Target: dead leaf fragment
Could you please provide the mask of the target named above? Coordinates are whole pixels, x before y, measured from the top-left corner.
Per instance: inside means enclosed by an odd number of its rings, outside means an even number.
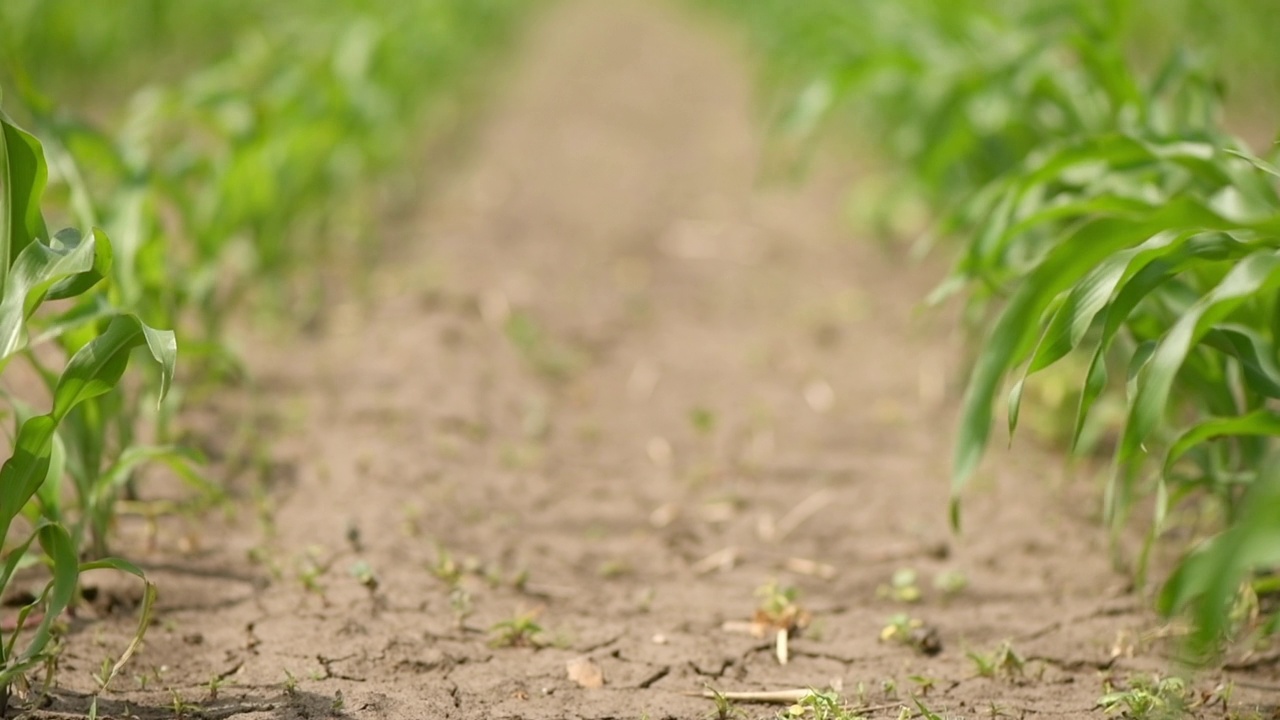
[[[567,673],[570,680],[585,688],[599,688],[603,686],[605,681],[602,669],[588,657],[580,657],[569,660],[566,664]]]

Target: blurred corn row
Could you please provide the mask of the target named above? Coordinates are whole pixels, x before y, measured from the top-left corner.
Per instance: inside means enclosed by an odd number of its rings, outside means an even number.
[[[48,590],[23,610],[11,640],[0,644],[0,707],[29,670],[52,661],[54,621],[73,598],[79,571],[108,566],[142,575],[134,565],[107,556],[118,500],[143,465],[164,463],[206,497],[220,491],[200,474],[198,455],[172,442],[182,391],[171,392],[180,337],[187,370],[176,385],[207,383],[235,361],[224,332],[229,317],[251,301],[291,307],[290,292],[328,261],[365,255],[377,245],[380,199],[393,175],[415,176],[415,150],[456,122],[494,57],[532,5],[524,0],[325,1],[182,3],[140,0],[105,9],[96,2],[13,0],[0,4],[0,202],[0,361],[5,410],[15,426],[0,475],[0,537],[6,541],[0,592],[20,568],[45,560],[53,571]],[[145,383],[123,377],[133,357],[153,359]],[[28,617],[43,617],[34,634],[21,632]]]
[[[1221,650],[1225,639],[1275,630],[1275,584],[1265,574],[1280,563],[1280,364],[1280,199],[1276,167],[1223,127],[1223,84],[1212,63],[1185,46],[1159,58],[1141,57],[1134,49],[1162,44],[1143,33],[1153,8],[1138,2],[865,1],[701,0],[746,23],[762,62],[780,146],[801,149],[823,132],[846,132],[872,141],[898,184],[880,212],[902,213],[905,199],[926,204],[935,220],[927,236],[940,238],[957,259],[952,273],[931,299],[962,295],[977,344],[955,448],[953,522],[959,525],[959,494],[980,465],[1001,396],[1010,433],[1016,428],[1024,390],[1046,368],[1076,367],[1066,425],[1077,449],[1107,434],[1115,448],[1105,496],[1105,515],[1114,530],[1136,521],[1149,530],[1147,544],[1128,564],[1144,578],[1154,540],[1174,526],[1193,532],[1183,560],[1158,597],[1160,610],[1172,614],[1187,610],[1197,622],[1191,649],[1201,657]],[[1111,427],[1098,428],[1098,408],[1108,400],[1120,408]],[[1140,500],[1153,512],[1149,521],[1132,514]],[[1251,12],[1242,3],[1220,12]]]

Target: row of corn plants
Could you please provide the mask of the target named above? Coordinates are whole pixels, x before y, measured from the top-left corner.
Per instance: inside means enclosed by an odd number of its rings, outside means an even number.
[[[1114,531],[1134,522],[1139,502],[1152,509],[1147,544],[1128,563],[1143,578],[1154,541],[1172,526],[1191,527],[1200,534],[1159,591],[1158,606],[1169,615],[1185,612],[1196,622],[1190,648],[1197,657],[1212,655],[1239,630],[1275,630],[1274,579],[1265,574],[1280,564],[1280,299],[1280,172],[1222,127],[1222,83],[1205,59],[1183,49],[1157,63],[1135,62],[1131,52],[1135,3],[1060,1],[1027,4],[986,0],[875,2],[845,0],[708,2],[747,22],[766,63],[766,80],[778,101],[778,133],[796,143],[843,124],[871,136],[895,163],[906,196],[925,201],[937,219],[931,235],[954,240],[955,267],[932,299],[962,293],[977,344],[955,444],[952,521],[958,528],[961,491],[977,469],[999,416],[1015,431],[1025,389],[1047,367],[1078,368],[1070,439],[1077,448],[1096,433],[1097,408],[1107,398],[1125,408],[1112,431],[1115,448],[1105,488],[1105,517]],[[1241,605],[1262,611],[1262,627],[1239,622]]]
[[[394,248],[377,241],[379,201],[390,175],[418,173],[408,165],[425,132],[443,133],[471,95],[477,70],[509,37],[532,3],[522,0],[430,0],[416,3],[295,1],[267,10],[158,6],[143,15],[175,32],[143,51],[133,48],[131,24],[69,22],[57,4],[15,2],[0,6],[0,38],[25,37],[0,53],[4,81],[0,121],[0,377],[4,408],[15,422],[7,460],[0,469],[0,594],[19,573],[45,566],[51,578],[45,591],[20,610],[15,628],[0,643],[0,715],[14,687],[25,691],[32,669],[54,667],[60,613],[76,602],[78,576],[87,569],[112,568],[138,575],[147,586],[138,633],[122,658],[99,678],[103,688],[143,638],[156,590],[137,566],[108,554],[121,494],[138,492],[139,471],[161,462],[207,498],[220,494],[219,486],[205,478],[198,455],[178,443],[183,392],[237,364],[226,330],[228,318],[252,305],[292,311],[298,299],[286,291],[334,259]],[[122,80],[136,54],[164,46],[184,68],[138,88]],[[236,35],[223,46],[201,42],[212,19],[225,20]],[[155,360],[137,381],[123,376],[131,359]],[[186,368],[174,383],[179,336]],[[49,220],[78,228],[49,233]],[[65,72],[57,72],[60,48],[66,48]],[[181,54],[190,40],[195,61]]]

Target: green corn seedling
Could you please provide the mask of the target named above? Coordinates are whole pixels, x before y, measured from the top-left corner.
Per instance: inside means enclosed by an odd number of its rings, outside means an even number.
[[[27,347],[29,321],[45,300],[71,299],[89,292],[107,277],[112,256],[108,238],[96,228],[87,237],[68,229],[49,237],[39,205],[47,173],[41,144],[0,113],[0,257],[6,261],[0,277],[0,363],[5,364],[20,353],[31,357]],[[77,348],[53,383],[51,409],[46,413],[22,418],[14,437],[11,456],[0,467],[0,538],[7,538],[29,504],[45,488],[58,485],[65,462],[65,445],[57,437],[61,424],[78,408],[111,391],[119,382],[135,348],[144,347],[161,367],[161,399],[171,382],[176,360],[176,343],[172,332],[153,329],[131,314],[116,314],[95,334]],[[51,567],[53,577],[39,597],[20,611],[15,629],[0,647],[0,714],[8,705],[8,686],[47,660],[54,622],[73,600],[81,571],[109,567],[135,575],[146,584],[141,623],[135,639],[105,680],[109,680],[133,652],[145,631],[155,591],[141,570],[126,561],[110,557],[82,564],[73,536],[62,523],[37,512],[25,539],[9,550],[0,573],[1,592],[36,544]],[[44,614],[23,647],[17,646],[27,620],[37,608]]]

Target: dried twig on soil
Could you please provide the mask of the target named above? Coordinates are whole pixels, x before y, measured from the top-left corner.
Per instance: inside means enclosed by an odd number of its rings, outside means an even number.
[[[773,536],[763,539],[775,542],[780,542],[806,522],[814,515],[831,504],[831,492],[824,489],[813,494],[796,505],[777,522]]]
[[[738,560],[738,552],[737,548],[730,546],[709,555],[695,563],[691,568],[697,575],[703,575],[715,571],[726,571],[732,569]]]
[[[786,570],[799,574],[814,576],[824,580],[831,580],[837,575],[837,569],[832,565],[805,558],[792,557],[787,559],[784,564]]]
[[[710,689],[699,692],[685,692],[686,696],[711,699],[722,698],[731,702],[792,705],[815,693],[813,687],[767,691],[729,691],[719,692]],[[854,712],[863,713],[894,709],[902,706],[902,702],[879,705],[850,707]]]

